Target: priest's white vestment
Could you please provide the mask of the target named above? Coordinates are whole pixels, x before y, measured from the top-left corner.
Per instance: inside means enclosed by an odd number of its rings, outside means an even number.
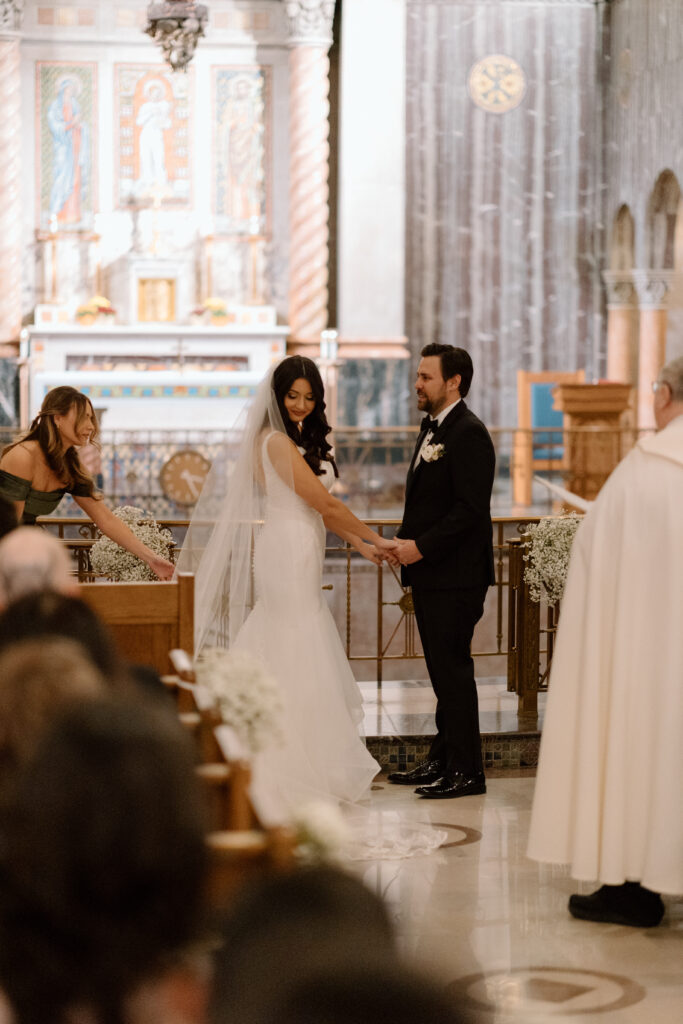
[[[642,439],[613,472],[586,515],[574,539],[552,666],[532,813],[528,855],[539,861],[569,864],[573,878],[616,885],[633,880],[659,893],[683,894],[683,414],[656,434]]]

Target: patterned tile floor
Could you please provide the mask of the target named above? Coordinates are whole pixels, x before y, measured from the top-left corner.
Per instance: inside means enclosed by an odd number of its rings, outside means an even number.
[[[439,825],[452,837],[445,846],[431,854],[404,860],[357,863],[353,869],[388,902],[404,952],[410,960],[426,967],[449,986],[458,1004],[470,1010],[478,1024],[613,1024],[673,1024],[683,1018],[683,901],[666,896],[666,915],[660,927],[648,930],[576,921],[566,912],[567,897],[574,891],[590,892],[595,886],[573,882],[564,868],[534,863],[525,857],[534,779],[527,773],[489,773],[486,795],[446,801],[425,801],[415,797],[412,790],[387,784],[385,775],[379,775],[369,801],[373,812]]]

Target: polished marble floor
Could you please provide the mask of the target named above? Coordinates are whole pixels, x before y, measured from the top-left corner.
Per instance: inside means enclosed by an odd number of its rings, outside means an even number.
[[[457,1002],[482,1024],[545,1024],[559,1019],[568,1024],[671,1024],[683,1020],[683,900],[666,897],[667,915],[658,928],[646,930],[576,921],[566,912],[567,897],[574,891],[590,891],[594,886],[575,883],[564,868],[537,864],[525,857],[534,778],[528,770],[515,776],[489,774],[486,795],[443,801],[422,801],[409,789],[388,784],[384,775],[378,776],[370,801],[373,811],[392,817],[398,813],[416,822],[430,822],[448,831],[449,841],[435,853],[406,860],[358,863],[353,869],[388,902],[405,956],[433,971],[450,988]]]
[[[436,701],[429,680],[391,680],[383,682],[380,689],[375,682],[359,682],[365,711],[364,730],[366,736],[428,736],[434,734],[434,713]],[[517,713],[517,694],[508,692],[505,677],[496,677],[477,678],[480,726],[481,734],[500,733],[514,733],[541,728],[547,693],[541,693],[538,697],[538,717],[535,724],[520,720]]]

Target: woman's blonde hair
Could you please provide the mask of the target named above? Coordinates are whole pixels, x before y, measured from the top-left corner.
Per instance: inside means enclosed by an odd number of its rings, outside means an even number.
[[[98,423],[90,400],[75,388],[68,386],[60,386],[50,390],[44,398],[40,411],[31,424],[28,432],[3,449],[2,456],[17,445],[27,441],[37,441],[48,466],[69,490],[76,487],[86,492],[89,497],[99,497],[93,479],[83,468],[74,447],[63,450],[59,431],[54,421],[55,415],[66,415],[75,406],[77,410],[76,429],[88,413],[92,416],[93,427],[90,442],[97,445]]]

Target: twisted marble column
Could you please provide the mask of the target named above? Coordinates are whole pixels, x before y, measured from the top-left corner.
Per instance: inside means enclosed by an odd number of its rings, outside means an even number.
[[[328,316],[328,255],[329,93],[329,50],[334,9],[334,0],[288,0],[285,6],[290,36],[290,196],[289,320],[292,342],[318,342],[321,331],[326,328]]]
[[[21,203],[21,122],[20,99],[20,62],[19,39],[0,36],[0,102],[4,114],[0,122],[0,345],[17,340],[21,327],[21,248],[22,226]]]

